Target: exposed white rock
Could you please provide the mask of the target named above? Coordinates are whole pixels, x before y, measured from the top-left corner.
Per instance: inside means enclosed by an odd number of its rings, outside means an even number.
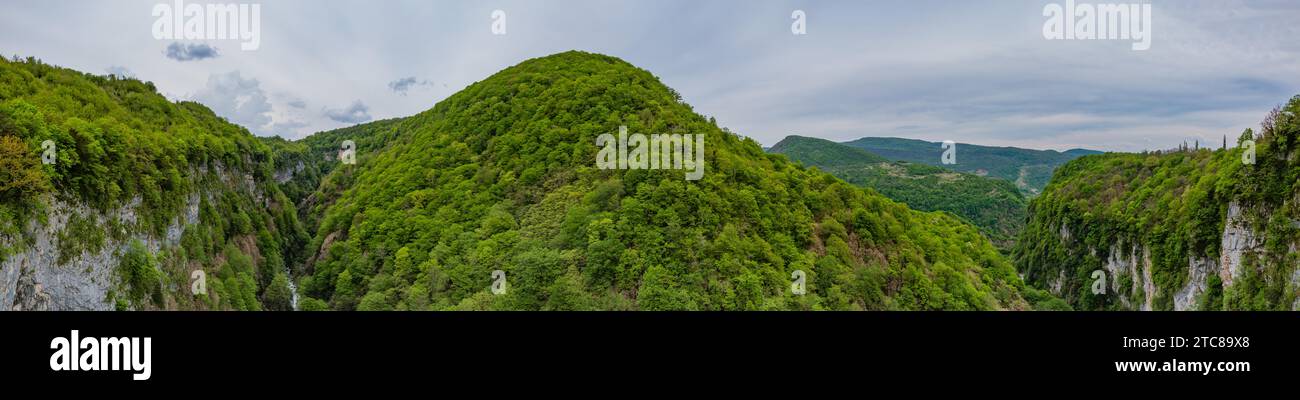
[[[1060,270],[1057,278],[1050,282],[1049,283],[1049,287],[1051,292],[1055,295],[1060,296],[1063,285],[1066,279],[1065,272],[1064,270]]]
[[[1220,269],[1215,261],[1206,258],[1191,256],[1189,260],[1188,281],[1186,285],[1175,294],[1174,301],[1174,307],[1176,311],[1181,311],[1196,310],[1197,306],[1197,298],[1208,289],[1207,277],[1209,273],[1217,273]]]
[[[1260,241],[1252,230],[1248,227],[1247,222],[1242,215],[1242,209],[1238,203],[1232,202],[1229,207],[1223,233],[1221,237],[1220,273],[1220,277],[1225,287],[1230,286],[1235,278],[1239,276],[1243,255],[1249,251],[1253,251],[1260,245]]]
[[[1157,291],[1151,276],[1151,260],[1149,250],[1139,245],[1130,246],[1127,253],[1123,251],[1126,242],[1122,239],[1109,247],[1107,260],[1104,267],[1107,272],[1111,287],[1122,305],[1126,308],[1134,309],[1133,298],[1139,294],[1143,294],[1143,303],[1136,307],[1141,310],[1148,311],[1153,310],[1153,300]],[[1132,284],[1127,288],[1120,287],[1121,277],[1130,277]]]
[[[287,168],[276,171],[274,175],[276,182],[282,184],[290,180],[298,173],[304,170],[305,166],[302,161],[298,161],[292,168]]]
[[[1133,309],[1130,297],[1136,294],[1139,289],[1140,276],[1138,277],[1136,258],[1136,248],[1131,248],[1129,254],[1123,254],[1124,241],[1122,240],[1110,248],[1104,267],[1112,290],[1125,308]],[[1127,288],[1120,287],[1121,282],[1120,278],[1126,276],[1132,278],[1132,285]]]
[[[1292,310],[1296,311],[1300,311],[1300,267],[1296,267],[1296,268],[1293,272],[1291,280],[1291,287],[1298,295],[1294,303],[1293,302]],[[1291,252],[1296,252],[1296,248],[1294,243],[1291,248]]]
[[[188,197],[184,216],[172,220],[162,239],[146,234],[134,234],[120,241],[105,234],[104,245],[94,252],[88,250],[73,256],[65,264],[59,264],[59,234],[74,215],[93,219],[95,224],[102,227],[114,219],[128,226],[136,222],[141,199],[137,198],[124,206],[103,214],[82,204],[73,204],[51,197],[43,201],[47,206],[47,224],[42,224],[35,219],[28,221],[23,234],[30,242],[21,251],[10,255],[0,262],[0,310],[108,310],[114,307],[107,300],[107,293],[119,280],[113,270],[119,265],[120,257],[132,241],[139,240],[153,253],[165,246],[179,243],[184,226],[198,222],[199,195],[195,194]]]
[[[1145,300],[1141,310],[1144,311],[1153,311],[1153,301],[1157,293],[1157,289],[1155,286],[1152,276],[1151,260],[1149,248],[1143,248],[1142,255],[1142,273],[1143,281],[1142,286],[1144,290]]]

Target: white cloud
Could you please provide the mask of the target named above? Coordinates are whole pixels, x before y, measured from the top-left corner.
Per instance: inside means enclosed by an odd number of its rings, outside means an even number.
[[[355,100],[347,107],[335,109],[325,109],[323,112],[329,119],[346,124],[355,124],[370,121],[372,117],[369,112],[369,107],[359,100]]]
[[[239,124],[258,134],[266,135],[271,121],[272,107],[258,80],[250,78],[244,78],[238,70],[222,74],[211,74],[208,78],[206,86],[201,90],[191,96],[191,100],[204,104],[211,109],[218,115],[226,118],[233,123]]]
[[[957,2],[942,0],[895,2],[701,2],[681,0],[646,2],[570,1],[559,4],[504,0],[490,4],[467,2],[390,1],[378,4],[340,1],[278,1],[262,15],[262,46],[257,52],[223,48],[220,57],[180,64],[157,54],[165,43],[150,37],[152,0],[124,3],[17,2],[0,14],[0,50],[84,70],[101,71],[104,65],[130,65],[136,75],[168,93],[207,93],[201,101],[256,133],[300,135],[372,119],[413,115],[469,84],[528,58],[576,49],[615,55],[656,74],[703,114],[715,116],[721,124],[769,145],[792,133],[843,140],[866,136],[894,136],[1053,148],[1080,147],[1117,150],[1172,147],[1193,134],[1216,139],[1255,125],[1266,111],[1300,90],[1300,2],[1275,0],[1155,1],[1152,49],[1136,53],[1123,41],[1049,41],[1042,39],[1042,6],[1054,0]],[[233,84],[213,90],[210,76],[236,70],[244,82],[256,77],[256,89]],[[490,34],[490,11],[499,8],[509,13],[509,35]],[[797,8],[808,13],[808,35],[790,35],[790,11]],[[438,85],[419,85],[421,77],[437,77]],[[244,93],[242,103],[216,93]],[[405,86],[393,77],[410,77],[417,86]],[[419,87],[421,95],[393,96]]]
[[[135,74],[125,67],[121,66],[114,65],[109,67],[105,69],[105,72],[111,75],[114,75],[123,78],[136,78]]]

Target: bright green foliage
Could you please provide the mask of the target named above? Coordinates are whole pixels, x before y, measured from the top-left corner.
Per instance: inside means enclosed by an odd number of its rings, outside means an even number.
[[[200,309],[215,308],[260,309],[257,288],[265,286],[291,260],[300,260],[307,235],[298,222],[294,205],[280,190],[273,178],[275,168],[271,147],[196,102],[169,102],[148,82],[87,74],[48,65],[34,59],[0,59],[0,168],[0,222],[0,238],[28,238],[22,229],[28,222],[46,223],[46,211],[55,197],[73,206],[86,205],[92,212],[75,212],[57,234],[60,264],[89,251],[126,246],[118,273],[130,291],[112,300],[123,307]],[[128,238],[163,238],[175,223],[183,230],[178,244],[165,246],[154,254],[146,254]],[[196,268],[222,278],[208,280],[208,296],[190,294],[190,272]],[[56,162],[47,165],[39,162],[47,140],[55,143]],[[185,217],[192,201],[199,202],[199,221],[190,225]],[[123,210],[134,213],[135,223],[114,217]],[[247,265],[228,266],[237,257]],[[0,256],[21,249],[0,249]],[[31,245],[16,239],[17,246]],[[242,246],[228,251],[237,241]]]
[[[1008,249],[1025,223],[1027,203],[1014,184],[1005,180],[976,176],[929,165],[906,162],[894,162],[861,149],[821,139],[796,136],[789,136],[771,148],[769,152],[785,155],[808,166],[814,166],[858,186],[871,188],[891,199],[907,204],[911,208],[924,211],[947,211],[975,225],[1000,248]]]
[[[118,270],[122,285],[110,299],[121,309],[286,309],[289,274],[303,274],[303,310],[513,310],[1024,309],[1023,285],[1010,265],[976,229],[949,214],[921,212],[763,151],[754,141],[737,136],[695,113],[653,75],[612,57],[570,52],[524,62],[471,86],[422,114],[321,133],[298,142],[256,138],[193,102],[168,103],[149,83],[83,74],[29,60],[0,61],[0,145],[12,184],[0,190],[0,235],[19,238],[22,225],[42,217],[52,194],[95,211],[73,216],[60,233],[60,252],[66,258],[129,241]],[[683,171],[601,170],[595,168],[596,135],[615,132],[622,124],[635,133],[699,133],[706,137],[706,171],[701,181],[686,181]],[[151,253],[134,237],[160,237],[179,222],[179,241]],[[53,140],[59,150],[54,166],[35,163],[43,140]],[[355,141],[357,165],[343,165],[337,158],[343,140]],[[206,293],[188,293],[194,269],[206,272]],[[806,272],[807,295],[792,294],[791,273]],[[499,295],[490,291],[493,270],[505,271],[507,290]],[[104,217],[125,207],[136,213],[135,224]],[[195,202],[198,210],[195,224],[185,220]]]
[[[1114,295],[1096,296],[1089,290],[1092,272],[1102,267],[1113,245],[1124,244],[1115,250],[1128,255],[1135,243],[1150,253],[1151,276],[1157,292],[1153,299],[1134,298],[1140,302],[1150,299],[1154,309],[1173,309],[1173,295],[1189,283],[1189,257],[1220,260],[1221,243],[1230,203],[1240,204],[1247,227],[1263,242],[1257,251],[1245,253],[1240,275],[1225,289],[1218,271],[1210,271],[1206,291],[1197,302],[1204,309],[1243,309],[1288,310],[1294,308],[1300,277],[1296,271],[1300,261],[1294,249],[1300,237],[1300,137],[1300,95],[1269,116],[1261,136],[1249,130],[1240,139],[1252,139],[1257,143],[1255,165],[1243,163],[1246,146],[1214,150],[1185,145],[1174,151],[1137,154],[1110,154],[1082,157],[1061,167],[1044,193],[1031,202],[1029,221],[1015,252],[1015,261],[1028,282],[1046,288],[1063,275],[1061,294],[1078,309],[1123,309]],[[1135,280],[1125,275],[1119,285],[1127,292]],[[1135,289],[1134,295],[1145,296]]]
[[[252,163],[269,158],[270,153],[242,128],[226,123],[203,106],[192,102],[170,103],[156,93],[151,84],[129,79],[89,75],[50,66],[30,58],[26,61],[0,60],[0,128],[5,136],[14,136],[27,143],[33,154],[41,154],[40,142],[51,140],[56,144],[57,160],[53,165],[41,165],[54,189],[79,196],[93,207],[105,210],[128,204],[135,197],[141,198],[144,216],[152,216],[145,227],[157,234],[170,222],[161,217],[176,215],[194,183],[185,177],[193,175],[192,166],[220,163],[228,168],[256,171]]]
[[[40,160],[32,150],[19,138],[15,136],[5,135],[0,137],[0,201],[13,202],[39,194],[48,190],[48,180],[44,175],[44,171],[40,166]]]
[[[1020,296],[1022,285],[1007,260],[974,228],[949,214],[923,213],[764,151],[755,142],[735,135],[699,115],[651,74],[610,56],[569,52],[523,62],[471,86],[416,116],[349,128],[358,144],[357,166],[337,166],[320,180],[322,189],[308,197],[306,213],[324,211],[309,249],[315,249],[301,287],[308,298],[327,299],[331,309],[527,309],[747,310],[752,309],[1017,309],[1029,307]],[[595,167],[597,135],[616,132],[621,124],[634,133],[705,134],[707,170],[700,181],[686,181],[681,170],[600,170]],[[806,271],[808,294],[791,294],[791,273]],[[491,293],[494,269],[506,272],[507,290],[502,294]],[[366,145],[365,137],[383,137],[384,145]],[[327,132],[330,144],[347,135]]]
[[[308,297],[304,297],[299,299],[299,311],[328,311],[329,309],[328,305],[324,302],[318,299]]]
[[[287,141],[278,137],[261,138],[273,149],[275,156],[276,174],[284,177],[281,187],[290,200],[300,205],[316,192],[333,193],[333,187],[348,186],[351,182],[330,182],[324,180],[334,169],[345,166],[340,160],[340,153],[346,140],[352,140],[358,161],[369,157],[393,141],[397,136],[396,128],[402,119],[387,119],[314,134],[297,141]],[[342,174],[334,179],[346,178],[346,174]]]
[[[940,143],[910,139],[869,137],[843,143],[849,146],[856,147],[891,160],[905,161],[942,167],[957,171],[992,177],[1014,182],[1025,196],[1032,197],[1040,193],[1052,177],[1054,169],[1075,158],[1085,155],[1101,153],[1093,150],[1074,149],[1063,152],[1048,150],[1035,150],[1010,147],[994,147],[957,143],[956,164],[944,165],[941,161],[941,155],[945,150]]]

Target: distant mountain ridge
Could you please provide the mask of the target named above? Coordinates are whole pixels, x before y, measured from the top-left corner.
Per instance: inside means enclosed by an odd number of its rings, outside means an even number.
[[[1006,258],[974,228],[949,214],[913,211],[904,205],[763,151],[757,143],[729,132],[697,113],[650,73],[611,56],[568,51],[522,62],[472,85],[419,114],[384,124],[365,124],[278,146],[277,164],[294,169],[301,158],[307,176],[285,175],[291,198],[300,199],[304,227],[315,234],[299,271],[303,309],[371,310],[1026,310],[1044,296],[1039,290],[1026,291]],[[604,170],[594,167],[599,134],[617,132],[622,125],[632,132],[693,132],[707,138],[704,177],[691,182],[672,170]],[[310,161],[335,152],[343,138],[356,138],[356,164],[313,168]],[[791,274],[807,277],[807,292],[792,290]],[[497,278],[509,290],[493,290]]]
[[[808,166],[813,166],[855,185],[873,189],[890,198],[922,211],[948,211],[980,228],[981,232],[1001,248],[1008,249],[1023,227],[1026,216],[1027,202],[1012,182],[953,171],[944,168],[906,161],[894,161],[861,149],[823,139],[791,135],[767,150],[771,153],[782,154]]]
[[[170,103],[149,82],[92,75],[29,61],[0,61],[0,225],[0,308],[30,310],[1021,310],[1053,305],[1047,292],[1026,287],[1005,255],[974,227],[950,213],[922,212],[814,169],[796,165],[698,114],[655,75],[611,56],[568,51],[519,63],[472,85],[416,115],[323,132],[301,140],[260,139],[195,102]],[[599,169],[597,138],[624,127],[633,132],[689,132],[707,140],[703,179],[689,180],[673,169]],[[56,164],[43,163],[45,141],[57,145]]]
[[[1038,150],[1010,147],[996,147],[957,143],[956,164],[948,165],[941,164],[941,156],[944,150],[941,143],[914,139],[877,137],[865,137],[842,144],[858,148],[892,160],[915,162],[942,167],[958,171],[999,178],[1013,182],[1022,193],[1031,197],[1040,194],[1050,180],[1055,169],[1069,161],[1085,155],[1104,153],[1100,151],[1084,149],[1071,149],[1063,152],[1052,150]]]

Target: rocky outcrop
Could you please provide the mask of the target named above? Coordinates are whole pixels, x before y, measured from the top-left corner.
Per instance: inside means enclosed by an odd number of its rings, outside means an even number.
[[[1300,268],[1297,268],[1294,272],[1292,276],[1291,283],[1293,289],[1300,292]],[[1292,306],[1292,310],[1296,311],[1300,311],[1300,295],[1298,295],[1295,301]],[[1295,248],[1293,247],[1291,252],[1295,252]]]
[[[1139,246],[1129,246],[1129,251],[1124,253],[1125,242],[1121,241],[1108,248],[1108,256],[1104,268],[1109,279],[1110,289],[1116,294],[1122,305],[1126,308],[1133,309],[1135,297],[1142,293],[1144,301],[1139,307],[1144,310],[1151,310],[1151,300],[1155,294],[1155,286],[1151,284],[1150,273],[1150,254]],[[1121,287],[1121,277],[1128,277],[1132,283],[1128,288]]]
[[[1230,285],[1231,277],[1237,276],[1244,253],[1255,249],[1259,245],[1253,232],[1241,221],[1239,208],[1235,204],[1222,238],[1224,243],[1219,260],[1198,256],[1188,256],[1187,283],[1173,295],[1174,309],[1178,311],[1197,310],[1199,297],[1208,290],[1208,276],[1212,273],[1221,274],[1224,289]],[[1152,266],[1150,251],[1139,244],[1128,245],[1125,241],[1121,240],[1105,250],[1106,257],[1102,267],[1106,273],[1108,288],[1125,308],[1147,311],[1154,309],[1154,300],[1160,292],[1152,277]],[[1065,271],[1060,271],[1059,278],[1049,282],[1049,289],[1058,294],[1066,278]],[[1059,236],[1064,240],[1073,236],[1067,227],[1061,226]],[[1122,287],[1126,277],[1132,286]],[[1300,283],[1300,270],[1296,271],[1296,280]],[[1091,254],[1097,255],[1097,249],[1089,248]],[[1139,294],[1142,301],[1138,303]]]
[[[117,285],[119,278],[114,272],[120,262],[120,257],[132,241],[139,240],[152,252],[158,252],[162,247],[178,244],[185,225],[198,222],[199,196],[193,193],[187,200],[185,214],[174,219],[161,238],[146,234],[131,234],[120,240],[105,235],[104,244],[97,249],[83,251],[60,264],[60,234],[73,216],[91,219],[96,226],[103,227],[112,219],[126,226],[135,225],[140,205],[139,197],[124,206],[108,212],[101,212],[80,204],[69,203],[52,197],[45,200],[47,223],[43,224],[34,219],[28,222],[23,233],[28,242],[21,246],[22,250],[9,255],[0,264],[0,310],[110,310],[115,306],[109,302],[108,293]]]
[[[1249,228],[1243,215],[1241,206],[1237,202],[1232,202],[1229,207],[1221,240],[1219,268],[1220,277],[1225,287],[1230,286],[1235,278],[1239,276],[1243,257],[1246,252],[1253,251],[1261,245],[1260,241],[1253,231]]]
[[[1192,255],[1187,258],[1187,282],[1173,294],[1173,306],[1175,311],[1198,310],[1200,297],[1209,290],[1209,274],[1218,274],[1224,290],[1231,286],[1234,280],[1241,276],[1243,260],[1249,253],[1261,251],[1262,241],[1257,233],[1251,229],[1240,205],[1234,202],[1230,204],[1221,239],[1220,255],[1217,259],[1201,255]],[[1153,301],[1161,291],[1153,282],[1150,251],[1139,244],[1128,245],[1126,241],[1121,240],[1105,250],[1106,257],[1102,266],[1108,280],[1108,287],[1125,309],[1153,310]],[[1060,271],[1059,277],[1048,282],[1048,288],[1058,295],[1065,282],[1066,276],[1065,271]],[[1057,233],[1063,244],[1067,244],[1074,235],[1063,223]],[[1300,289],[1300,267],[1292,274],[1291,287]],[[1300,311],[1300,298],[1290,308]],[[1132,283],[1131,287],[1122,287],[1125,279]],[[1097,255],[1099,249],[1089,248],[1090,254]],[[1291,252],[1297,251],[1293,243]],[[1140,303],[1136,301],[1140,295],[1142,299]]]
[[[1205,293],[1208,288],[1207,276],[1211,273],[1218,273],[1220,269],[1217,262],[1214,260],[1194,256],[1189,258],[1189,262],[1188,281],[1185,286],[1176,293],[1174,299],[1174,307],[1176,311],[1197,310],[1198,306],[1198,299],[1201,294]]]
[[[298,173],[304,170],[305,166],[302,161],[298,161],[292,168],[286,168],[278,170],[274,173],[274,178],[276,182],[282,184],[287,182],[293,178]]]
[[[51,299],[48,293],[44,292],[42,284],[34,282],[32,270],[24,268],[18,270],[17,284],[15,287],[13,304],[11,309],[16,311],[29,310],[48,310],[50,305]]]

